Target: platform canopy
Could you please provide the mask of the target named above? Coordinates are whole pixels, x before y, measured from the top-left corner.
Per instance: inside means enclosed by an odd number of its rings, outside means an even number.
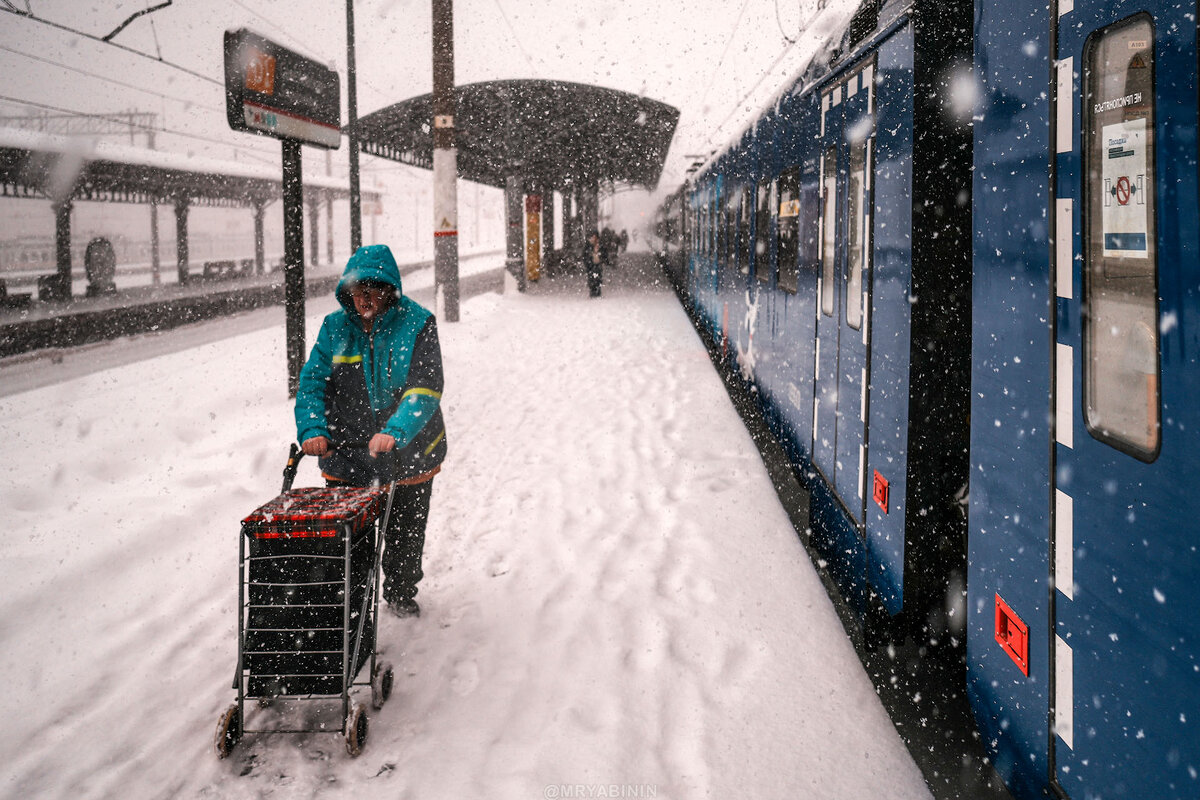
[[[282,169],[264,165],[232,162],[102,142],[91,142],[62,136],[0,127],[0,197],[45,197],[65,199],[147,203],[186,198],[191,204],[209,206],[249,206],[269,203],[281,197]],[[304,175],[305,196],[321,195],[342,200],[350,196],[347,181],[319,175]],[[364,191],[362,196],[377,200],[378,192]]]
[[[679,111],[671,106],[633,94],[591,85],[547,80],[501,80],[454,87],[458,177],[504,189],[509,175],[547,187],[588,186],[608,181],[629,183],[652,189],[657,184],[679,117]],[[432,95],[426,94],[385,108],[360,118],[357,135],[364,152],[426,169],[433,169]]]

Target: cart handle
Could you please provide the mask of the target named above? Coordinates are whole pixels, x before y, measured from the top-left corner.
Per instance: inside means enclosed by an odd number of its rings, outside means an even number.
[[[283,471],[283,482],[281,493],[289,491],[291,489],[296,476],[299,464],[304,455],[303,451],[297,443],[291,443],[289,450],[289,456]]]
[[[289,448],[289,456],[283,471],[283,482],[281,492],[286,492],[291,489],[297,473],[300,461],[305,454],[298,443],[292,443]],[[343,449],[365,449],[369,446],[367,442],[360,443],[331,443],[330,450]]]

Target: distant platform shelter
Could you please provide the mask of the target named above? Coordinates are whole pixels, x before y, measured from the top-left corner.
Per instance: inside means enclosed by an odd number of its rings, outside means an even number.
[[[541,212],[543,198],[556,191],[564,197],[564,248],[580,245],[585,230],[597,227],[599,186],[621,183],[652,189],[657,185],[680,115],[675,107],[634,94],[591,85],[549,80],[501,80],[457,86],[454,91],[454,122],[457,170],[460,178],[506,190],[509,264],[522,257],[522,197],[526,197],[526,208]],[[433,167],[432,96],[428,94],[398,103],[360,118],[356,133],[363,152],[425,169]],[[555,204],[547,202],[544,208],[553,215]]]
[[[282,197],[281,169],[106,143],[85,142],[75,138],[0,127],[0,197],[50,199],[55,215],[56,271],[39,280],[39,298],[64,301],[72,296],[71,212],[74,201],[90,201],[172,205],[175,210],[178,283],[186,283],[189,277],[188,210],[191,206],[241,207],[253,209],[255,226],[254,272],[263,273],[263,208]],[[315,174],[304,178],[305,201],[310,213],[311,258],[316,261],[317,208],[323,203],[331,226],[331,202],[350,196],[345,181]],[[158,240],[157,215],[152,214],[152,252],[157,276]],[[378,201],[377,192],[363,192],[364,199]]]

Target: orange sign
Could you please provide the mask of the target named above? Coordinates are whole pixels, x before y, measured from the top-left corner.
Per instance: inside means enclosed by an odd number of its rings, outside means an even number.
[[[252,47],[247,49],[248,60],[245,73],[245,88],[263,94],[272,95],[274,90],[276,58],[266,54]]]

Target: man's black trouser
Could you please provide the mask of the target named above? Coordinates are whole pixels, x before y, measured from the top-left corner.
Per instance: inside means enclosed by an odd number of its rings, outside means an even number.
[[[601,295],[602,277],[602,265],[596,264],[588,264],[587,282],[590,296],[597,297]]]
[[[384,550],[381,557],[383,580],[382,596],[385,602],[414,598],[418,591],[417,585],[423,576],[422,565],[423,550],[433,478],[422,483],[396,486],[389,523],[384,533]],[[327,479],[327,485],[345,485],[344,482]]]
[[[423,577],[422,564],[423,550],[433,479],[421,483],[396,486],[391,515],[385,534],[385,547],[382,555],[383,587],[383,599],[388,602],[416,597],[418,583]]]

